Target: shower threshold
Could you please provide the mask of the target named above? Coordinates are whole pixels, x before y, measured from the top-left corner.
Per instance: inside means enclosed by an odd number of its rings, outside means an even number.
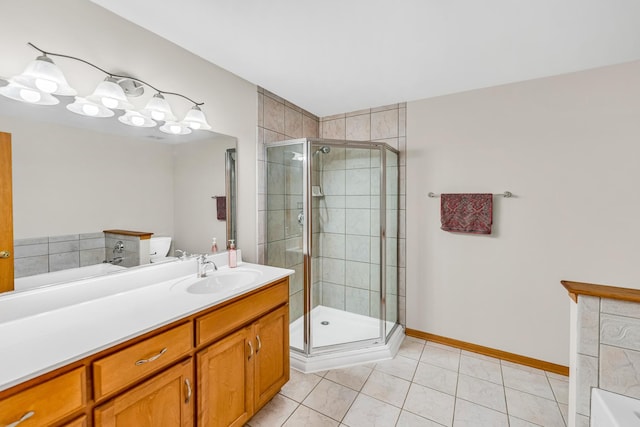
[[[380,332],[380,319],[323,306],[317,306],[311,311],[313,343],[317,353],[307,356],[296,350],[303,348],[303,317],[298,318],[290,324],[291,367],[302,372],[308,373],[331,369],[336,369],[365,363],[369,363],[393,358],[397,352],[404,337],[404,329],[399,325],[395,329],[386,344],[377,342]],[[358,347],[338,348],[324,351],[322,347],[353,343],[362,341],[362,346]],[[395,325],[391,322],[386,322],[387,331]]]

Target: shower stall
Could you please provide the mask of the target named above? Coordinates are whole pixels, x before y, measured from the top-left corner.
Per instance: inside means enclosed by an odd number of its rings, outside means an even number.
[[[297,139],[266,144],[265,259],[267,264],[296,270],[290,282],[290,341],[292,366],[306,373],[389,358],[395,354],[404,335],[402,328],[398,323],[398,262],[399,157],[397,150],[382,142],[361,142],[308,139]]]

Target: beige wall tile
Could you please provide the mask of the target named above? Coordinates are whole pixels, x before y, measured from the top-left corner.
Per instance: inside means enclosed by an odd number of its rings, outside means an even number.
[[[577,359],[576,373],[577,377],[576,382],[576,412],[588,416],[590,415],[590,399],[591,387],[598,387],[598,358],[590,356],[578,354]]]
[[[264,96],[264,126],[266,129],[274,131],[278,133],[284,134],[285,128],[285,118],[284,120],[285,109],[284,104],[275,100],[268,96]]]
[[[337,114],[329,116],[323,117],[322,116],[321,121],[329,121],[341,118],[345,118],[347,116],[343,113],[339,114]]]
[[[600,388],[635,398],[640,398],[640,352],[606,345],[600,345]]]
[[[399,136],[401,137],[405,137],[406,135],[406,108],[402,108],[400,109],[399,110]]]
[[[607,344],[623,348],[640,351],[640,319],[631,318],[606,314],[602,314],[600,321],[600,340],[602,344]]]
[[[320,137],[319,132],[319,121],[313,117],[303,114],[302,121],[303,131],[302,129],[303,135],[301,136],[308,138],[316,138]]]
[[[367,141],[371,139],[371,135],[370,116],[369,114],[362,115],[352,116],[346,118],[346,139],[348,140]]]
[[[389,110],[393,109],[397,109],[399,108],[399,104],[391,104],[389,105],[381,106],[373,108],[371,110],[372,113],[377,112]]]
[[[600,301],[600,297],[587,296],[585,295],[580,297],[578,301],[577,330],[577,352],[585,355],[598,356],[599,348],[599,325],[600,315],[599,311]]]
[[[288,106],[285,106],[284,120],[285,126],[285,135],[289,138],[301,138],[303,135],[303,128],[302,113]]]
[[[263,126],[264,122],[264,114],[263,116],[264,110],[264,96],[262,93],[258,93],[258,102],[257,106],[258,122],[258,126]]]
[[[365,114],[370,115],[371,111],[371,109],[364,109],[362,110],[358,110],[346,113],[345,116],[348,117],[352,116],[363,115]]]
[[[637,318],[640,318],[640,304],[632,302],[623,301],[603,298],[601,302],[601,312],[606,313]]]
[[[344,140],[346,135],[345,126],[345,117],[341,118],[330,120],[322,122],[322,131],[321,138],[328,139],[337,139]]]
[[[397,108],[392,110],[388,110],[377,112],[371,114],[371,139],[376,140],[388,138],[394,138],[398,137],[398,129],[399,125],[398,114],[399,114]]]

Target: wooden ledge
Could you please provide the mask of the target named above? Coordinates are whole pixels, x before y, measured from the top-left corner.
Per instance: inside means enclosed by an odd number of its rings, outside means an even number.
[[[578,299],[578,295],[585,295],[619,300],[640,303],[640,289],[634,289],[586,283],[568,281],[564,280],[560,282],[567,290],[571,299],[577,303]]]
[[[141,240],[147,240],[151,238],[151,236],[155,233],[147,232],[143,232],[126,230],[114,229],[112,230],[103,230],[104,233],[116,234],[130,236],[138,237]]]

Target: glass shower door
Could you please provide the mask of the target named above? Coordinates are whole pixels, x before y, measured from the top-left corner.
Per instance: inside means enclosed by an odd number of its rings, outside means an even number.
[[[380,254],[381,250],[380,195],[381,164],[379,147],[366,144],[334,144],[323,142],[313,142],[310,152],[311,173],[312,253],[313,271],[311,325],[312,352],[320,352],[351,345],[362,346],[362,341],[380,342],[383,335],[381,331],[380,279],[381,273]]]
[[[301,142],[292,144],[270,146],[266,147],[266,178],[265,235],[265,261],[267,265],[292,269],[296,272],[290,278],[289,292],[290,296],[290,346],[303,352],[304,346],[304,277],[303,236],[305,222],[303,196],[304,154],[305,144]]]
[[[385,199],[386,225],[386,258],[385,265],[386,269],[385,294],[385,331],[387,338],[392,333],[393,327],[398,321],[398,264],[399,247],[398,243],[399,235],[399,161],[398,154],[385,147],[385,185],[386,195]]]

